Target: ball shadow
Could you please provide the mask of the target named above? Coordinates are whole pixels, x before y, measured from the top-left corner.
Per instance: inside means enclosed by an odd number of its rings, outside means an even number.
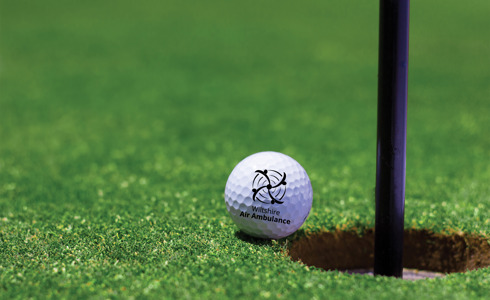
[[[240,230],[239,230],[235,232],[235,236],[239,239],[245,242],[256,245],[268,245],[268,246],[272,245],[272,240],[270,239],[265,239],[253,237]]]

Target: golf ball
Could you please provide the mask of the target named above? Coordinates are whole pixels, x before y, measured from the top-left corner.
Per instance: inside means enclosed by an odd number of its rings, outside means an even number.
[[[298,230],[308,217],[312,204],[313,193],[311,183],[307,174],[303,167],[292,158],[284,154],[276,152],[260,152],[244,158],[232,171],[227,181],[225,189],[225,201],[227,209],[233,221],[242,231],[254,237],[278,239],[288,236]]]

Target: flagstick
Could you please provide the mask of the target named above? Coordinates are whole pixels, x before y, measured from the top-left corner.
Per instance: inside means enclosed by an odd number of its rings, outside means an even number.
[[[407,89],[409,13],[409,0],[380,0],[378,98],[377,149],[376,195],[375,245],[374,268],[375,275],[402,277],[403,273],[403,240],[405,188],[406,154]]]

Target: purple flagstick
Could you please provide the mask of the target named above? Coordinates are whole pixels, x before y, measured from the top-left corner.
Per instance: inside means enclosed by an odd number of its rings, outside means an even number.
[[[376,183],[375,255],[374,260],[374,274],[387,276],[402,277],[403,273],[403,241],[404,219],[406,155],[407,88],[408,60],[409,14],[409,0],[380,0],[379,49],[378,84],[377,158]]]

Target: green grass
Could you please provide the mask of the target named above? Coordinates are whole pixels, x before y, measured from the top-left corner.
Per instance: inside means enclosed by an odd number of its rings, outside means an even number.
[[[275,242],[241,238],[226,211],[223,196],[225,181],[236,163],[251,153],[267,150],[281,151],[297,159],[309,173],[315,194],[312,213],[299,233],[373,227],[376,136],[377,53],[378,5],[375,1],[249,1],[241,3],[234,1],[113,1],[0,1],[0,298],[246,298],[413,299],[417,298],[456,299],[488,298],[490,294],[490,268],[428,281],[408,282],[393,279],[327,272],[292,261],[283,253],[296,236]],[[459,1],[412,1],[410,54],[406,220],[406,228],[427,228],[437,232],[456,231],[490,235],[490,137],[490,84],[489,1],[475,0],[470,3]]]

